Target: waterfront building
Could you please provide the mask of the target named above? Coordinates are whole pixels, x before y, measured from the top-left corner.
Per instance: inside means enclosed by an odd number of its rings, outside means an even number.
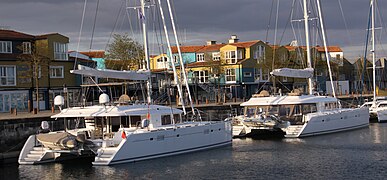
[[[37,35],[31,35],[11,30],[2,29],[0,32],[0,73],[1,77],[0,90],[0,112],[8,112],[12,109],[19,111],[30,111],[34,108],[42,110],[51,109],[53,98],[56,95],[66,93],[66,100],[68,105],[77,102],[80,94],[80,87],[81,79],[74,74],[70,74],[70,70],[74,68],[74,63],[87,65],[90,62],[86,59],[77,61],[73,58],[69,58],[68,49],[69,38],[63,35],[56,33]]]

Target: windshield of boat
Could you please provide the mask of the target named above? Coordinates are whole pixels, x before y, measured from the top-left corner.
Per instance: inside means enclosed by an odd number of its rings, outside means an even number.
[[[245,117],[250,118],[254,118],[258,117],[258,115],[262,114],[267,116],[272,115],[278,117],[282,120],[298,122],[302,122],[302,115],[310,113],[317,112],[317,108],[316,104],[312,103],[310,104],[296,104],[282,105],[260,106],[251,106],[245,107],[244,112]]]

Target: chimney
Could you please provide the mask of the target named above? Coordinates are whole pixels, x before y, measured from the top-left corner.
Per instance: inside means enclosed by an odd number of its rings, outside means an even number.
[[[211,41],[206,41],[206,44],[209,45],[215,45],[216,43],[216,41],[210,40]]]
[[[238,40],[237,35],[231,35],[231,38],[229,39],[229,43],[237,43],[239,39]]]

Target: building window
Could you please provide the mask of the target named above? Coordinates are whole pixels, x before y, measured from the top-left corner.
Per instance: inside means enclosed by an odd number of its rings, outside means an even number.
[[[23,54],[31,54],[31,42],[23,42],[22,46],[23,50]]]
[[[50,78],[64,78],[64,67],[62,66],[50,66]]]
[[[262,72],[262,80],[265,81],[269,81],[269,76],[270,78],[269,73],[270,72]]]
[[[255,76],[254,74],[255,81],[260,81],[261,79],[261,75],[262,69],[255,69]]]
[[[0,41],[0,53],[12,53],[12,41]]]
[[[226,81],[229,82],[236,82],[236,69],[226,69]]]
[[[196,55],[197,59],[197,62],[204,62],[204,53],[200,53]]]
[[[257,45],[259,46],[256,46],[254,53],[254,59],[257,59],[257,63],[259,63],[263,61],[265,56],[265,46],[261,45]]]
[[[67,43],[62,43],[54,42],[54,56],[55,60],[68,60],[68,57],[67,50],[68,52]]]
[[[41,78],[41,66],[39,65],[37,70],[38,72],[38,78]],[[32,70],[33,72],[33,76],[35,79],[36,76],[35,67],[34,65]]]
[[[167,57],[161,57],[157,59],[156,68],[156,69],[167,68],[168,66],[168,61]]]
[[[195,71],[195,75],[197,76],[199,84],[200,83],[204,83],[208,82],[208,78],[209,74],[208,71]]]
[[[226,51],[225,54],[225,59],[227,64],[235,64],[237,59],[236,58],[236,51]]]
[[[15,86],[16,84],[16,70],[15,66],[0,66],[0,86]]]
[[[288,77],[284,76],[283,78],[283,82],[288,82]]]
[[[176,55],[173,56],[174,59],[174,63],[178,63],[178,56]]]
[[[212,56],[213,61],[219,61],[220,59],[220,52],[214,52],[213,51]]]
[[[250,72],[244,72],[244,77],[252,77],[252,73]]]
[[[241,50],[237,50],[237,59],[243,59],[243,51]]]

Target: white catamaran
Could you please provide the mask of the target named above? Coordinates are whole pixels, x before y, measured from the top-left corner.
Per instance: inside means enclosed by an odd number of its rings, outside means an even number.
[[[367,102],[362,105],[362,107],[369,107],[370,114],[370,118],[377,118],[378,122],[387,122],[387,100],[384,98],[377,97],[376,92],[376,61],[375,34],[375,8],[376,2],[373,0],[370,1],[371,15],[371,31],[372,47],[371,54],[372,52],[373,76],[373,101],[371,102]]]
[[[304,17],[308,68],[299,71],[294,69],[277,69],[272,72],[273,75],[301,78],[309,78],[308,84],[309,88],[309,95],[303,95],[299,92],[295,91],[286,95],[270,95],[266,90],[254,96],[246,102],[242,103],[241,106],[244,107],[244,115],[233,118],[239,121],[233,125],[233,135],[236,136],[244,135],[256,129],[265,129],[276,130],[281,129],[286,133],[284,137],[303,137],[337,132],[369,126],[369,122],[368,118],[369,114],[367,107],[361,108],[342,108],[338,100],[335,96],[335,91],[332,83],[334,97],[315,95],[312,88],[312,79],[313,73],[311,65],[311,56],[309,44],[308,25],[308,13],[306,0],[304,0]],[[329,65],[329,54],[327,50],[319,0],[317,0],[318,9],[319,13],[322,32],[327,60]],[[262,122],[254,125],[245,122],[251,121]],[[331,75],[330,67],[328,66]]]
[[[230,121],[201,121],[200,115],[195,116],[198,118],[185,121],[182,119],[184,111],[176,108],[151,104],[150,95],[150,74],[146,72],[116,72],[112,70],[106,70],[102,71],[93,69],[83,68],[82,69],[74,70],[73,73],[114,78],[138,80],[148,80],[148,103],[124,104],[111,104],[107,94],[102,94],[99,98],[99,105],[62,109],[60,113],[52,116],[52,118],[59,119],[64,119],[65,125],[65,130],[52,132],[48,132],[48,123],[42,122],[42,133],[30,136],[24,146],[21,152],[18,160],[20,164],[38,164],[76,158],[83,156],[90,156],[94,157],[93,165],[109,165],[130,162],[185,153],[223,146],[232,144],[232,127]],[[146,29],[146,24],[144,18],[142,24],[143,25],[145,56],[149,66],[149,56],[147,52]],[[54,99],[55,105],[62,106],[64,101],[63,97],[59,96]],[[144,0],[141,0],[141,11],[144,12]]]

